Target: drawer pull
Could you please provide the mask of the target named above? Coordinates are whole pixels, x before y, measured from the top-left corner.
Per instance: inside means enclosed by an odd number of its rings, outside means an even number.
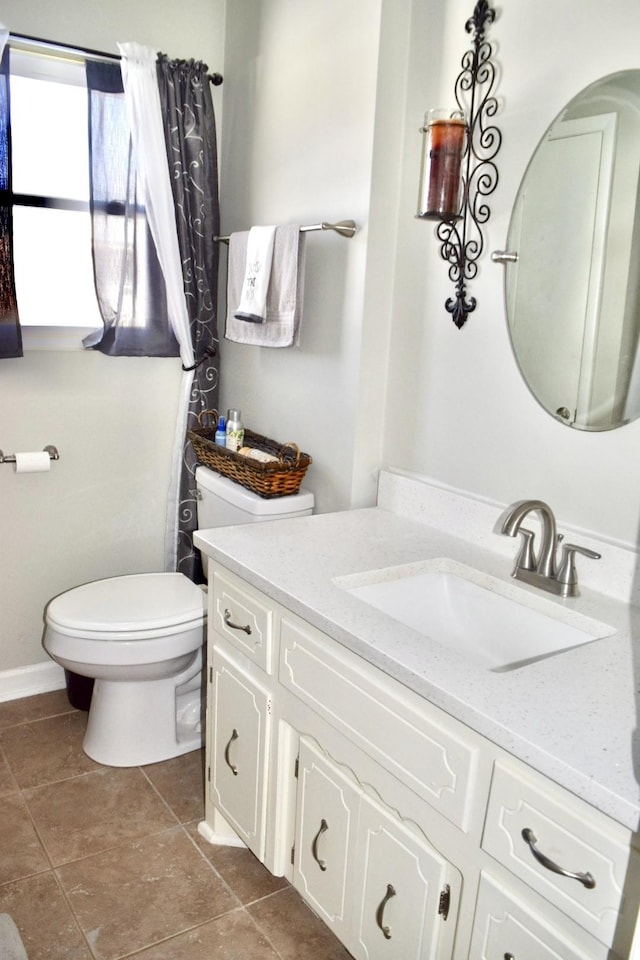
[[[538,850],[536,846],[537,838],[531,829],[526,828],[522,830],[522,837],[528,845],[535,859],[544,867],[553,872],[571,879],[574,879],[583,884],[586,889],[593,889],[596,885],[596,881],[590,873],[578,873],[569,871],[561,867]]]
[[[236,766],[230,762],[230,750],[232,745],[234,741],[238,739],[238,734],[236,729],[234,728],[232,732],[231,736],[225,748],[224,753],[224,757],[225,761],[231,770],[234,776],[238,776],[238,771]]]
[[[318,846],[319,840],[323,833],[328,830],[328,825],[324,817],[321,821],[320,827],[312,842],[312,855],[322,872],[326,871],[327,867],[325,861],[319,858],[318,853]]]
[[[225,608],[224,615],[224,622],[226,626],[234,630],[244,631],[247,635],[251,635],[251,627],[248,625],[239,625],[232,622],[231,618],[231,614],[229,610]]]
[[[384,925],[383,921],[385,908],[389,900],[395,896],[396,892],[392,884],[388,884],[385,894],[376,911],[376,923],[386,939],[388,940],[392,938],[390,927],[388,925]]]

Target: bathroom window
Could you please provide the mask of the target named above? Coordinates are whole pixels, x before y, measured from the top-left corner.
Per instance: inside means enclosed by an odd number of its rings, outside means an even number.
[[[87,129],[87,94],[83,62],[12,49],[11,58],[11,102],[14,256],[16,291],[23,335],[35,327],[51,346],[51,334],[59,335],[59,328],[73,328],[78,347],[83,333],[102,326],[94,287],[92,262]]]

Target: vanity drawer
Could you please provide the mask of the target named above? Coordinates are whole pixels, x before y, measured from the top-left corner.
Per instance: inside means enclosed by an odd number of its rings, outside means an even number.
[[[554,913],[551,921],[548,910],[535,910],[527,897],[519,898],[488,874],[482,874],[480,882],[469,960],[503,960],[507,958],[533,958],[543,960],[616,960],[607,947],[589,936],[565,917]]]
[[[213,573],[213,583],[211,605],[209,616],[210,625],[220,634],[226,637],[232,645],[267,673],[271,673],[273,669],[273,612],[265,603],[261,594],[251,589],[245,582],[226,571],[222,573],[218,568],[211,565]]]
[[[472,734],[448,716],[441,722],[441,712],[351,652],[343,649],[305,622],[288,613],[281,619],[279,679],[282,684],[344,734],[367,754],[458,827],[467,829],[472,804],[478,758],[478,747]]]
[[[575,797],[521,765],[499,760],[495,765],[482,844],[482,848],[603,943],[612,945],[622,957],[631,941],[638,898],[639,853],[630,847],[631,834]],[[554,870],[554,866],[575,876],[568,876]]]

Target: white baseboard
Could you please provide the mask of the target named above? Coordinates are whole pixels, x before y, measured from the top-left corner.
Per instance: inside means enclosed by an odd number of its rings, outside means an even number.
[[[201,821],[198,825],[197,829],[199,834],[210,844],[238,847],[246,847],[245,843],[239,838],[216,810],[214,816],[215,823],[213,829],[210,824],[205,821]]]
[[[7,701],[65,688],[65,677],[63,668],[52,661],[47,661],[32,665],[0,671],[0,702]]]

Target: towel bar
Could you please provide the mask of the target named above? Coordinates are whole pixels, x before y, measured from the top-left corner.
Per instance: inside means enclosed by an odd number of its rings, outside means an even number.
[[[333,231],[347,238],[351,238],[356,232],[356,225],[354,220],[345,220],[333,223],[325,222],[310,225],[300,226],[300,232],[326,231],[327,230]],[[227,236],[214,236],[214,242],[228,243],[230,238]]]

